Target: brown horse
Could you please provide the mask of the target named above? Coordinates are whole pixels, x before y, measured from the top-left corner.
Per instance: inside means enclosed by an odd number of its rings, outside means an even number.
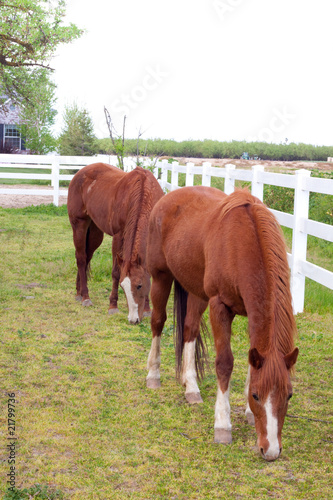
[[[284,241],[278,223],[266,206],[246,190],[239,190],[228,196],[214,188],[189,187],[170,192],[156,204],[151,214],[148,241],[148,269],[152,277],[151,297],[153,308],[151,322],[153,338],[148,360],[147,386],[154,389],[160,385],[160,337],[166,317],[166,307],[172,284],[175,279],[175,301],[179,296],[179,290],[185,290],[185,306],[181,312],[177,327],[183,337],[178,362],[181,367],[181,381],[186,388],[185,395],[189,403],[202,402],[197,382],[198,346],[200,342],[200,320],[208,304],[216,351],[216,370],[218,385],[215,413],[215,442],[231,443],[231,429],[229,395],[229,382],[233,367],[233,357],[230,345],[231,324],[236,314],[248,316],[250,344],[249,357],[249,368],[246,391],[248,402],[246,412],[249,422],[255,423],[259,449],[266,460],[275,460],[281,453],[281,432],[292,391],[289,372],[297,360],[298,349],[294,347],[295,322],[293,315],[289,285],[289,272]]]
[[[146,265],[146,247],[149,217],[153,207],[163,194],[161,187],[151,172],[138,167],[129,173],[124,172],[118,168],[102,163],[96,163],[83,168],[76,173],[69,186],[68,195],[68,213],[73,232],[73,238],[76,251],[76,258],[78,270],[76,284],[77,294],[76,298],[85,306],[91,305],[87,284],[87,270],[94,252],[101,244],[105,233],[113,236],[112,245],[113,262],[112,275],[112,290],[110,296],[109,314],[119,312],[117,305],[118,299],[118,287],[120,283],[126,295],[129,311],[128,321],[132,323],[140,322],[142,317],[150,312],[148,296],[150,288],[150,279]]]

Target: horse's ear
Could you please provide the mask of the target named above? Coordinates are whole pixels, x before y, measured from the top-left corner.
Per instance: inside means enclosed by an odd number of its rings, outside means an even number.
[[[143,265],[142,264],[142,260],[140,256],[139,255],[138,253],[136,259],[136,264],[139,266]]]
[[[287,369],[290,370],[295,364],[296,363],[299,352],[299,349],[296,347],[292,352],[284,356],[284,360],[286,364]]]
[[[260,354],[256,348],[252,348],[249,352],[249,362],[252,367],[259,370],[263,365],[264,361],[264,357]]]

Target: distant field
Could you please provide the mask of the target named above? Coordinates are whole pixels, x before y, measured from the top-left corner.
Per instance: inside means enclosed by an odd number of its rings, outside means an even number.
[[[255,430],[247,424],[244,416],[245,404],[243,393],[246,377],[248,344],[246,319],[237,317],[234,323],[232,345],[235,361],[231,391],[231,407],[233,427],[233,443],[229,447],[213,444],[214,407],[216,395],[213,346],[210,346],[210,370],[200,386],[204,403],[193,408],[186,403],[183,389],[175,380],[171,300],[168,309],[169,316],[162,337],[162,388],[155,392],[145,388],[146,363],[151,341],[149,318],[136,326],[128,324],[124,293],[120,292],[120,315],[109,317],[107,312],[111,281],[110,238],[106,238],[93,259],[90,286],[94,307],[84,308],[74,300],[76,267],[71,232],[65,207],[40,206],[21,209],[0,209],[0,341],[0,372],[2,381],[0,423],[1,437],[0,498],[25,498],[22,492],[25,487],[31,498],[80,500],[133,499],[277,499],[331,499],[333,479],[333,397],[332,374],[333,350],[333,292],[308,280],[306,291],[305,312],[297,316],[299,356],[294,381],[294,392],[284,426],[282,456],[274,463],[267,463],[260,457],[255,445]],[[11,497],[6,490],[6,477],[9,472],[8,455],[8,394],[15,394],[16,485],[20,493]],[[326,246],[313,246],[310,254],[319,266],[331,258]]]

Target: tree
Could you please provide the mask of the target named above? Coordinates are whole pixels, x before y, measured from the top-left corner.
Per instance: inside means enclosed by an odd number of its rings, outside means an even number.
[[[96,153],[96,138],[93,131],[93,122],[87,110],[83,109],[79,109],[78,105],[75,103],[71,106],[66,106],[63,118],[65,126],[64,130],[60,136],[58,141],[59,143],[59,151],[61,155],[74,156],[89,156]]]
[[[118,160],[118,165],[121,170],[124,170],[125,145],[125,134],[126,114],[123,119],[123,124],[122,135],[119,135],[115,129],[109,112],[104,105],[104,111],[107,124],[109,131],[111,141]]]
[[[20,105],[24,102],[32,105],[37,95],[33,85],[37,67],[51,70],[50,61],[56,50],[58,45],[71,42],[81,36],[83,32],[73,24],[66,26],[60,26],[65,14],[65,0],[0,0],[0,82],[1,94],[11,98],[16,103]],[[27,86],[31,89],[28,93]]]
[[[53,136],[50,129],[53,124],[57,112],[55,108],[55,84],[51,81],[47,72],[44,68],[39,68],[35,72],[34,87],[36,95],[33,105],[27,102],[22,106],[20,114],[21,133],[25,140],[26,147],[33,154],[45,154],[56,149],[56,140]]]

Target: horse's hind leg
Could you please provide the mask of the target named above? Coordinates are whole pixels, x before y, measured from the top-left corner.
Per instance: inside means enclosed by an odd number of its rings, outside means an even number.
[[[76,289],[77,293],[76,296],[76,300],[84,302],[85,301],[90,301],[89,297],[87,283],[87,265],[86,242],[87,234],[88,230],[91,220],[90,218],[78,218],[73,221],[71,220],[73,231],[73,240],[75,248],[75,253],[78,272],[77,270]]]
[[[217,396],[215,408],[214,441],[219,443],[228,444],[232,442],[229,396],[229,383],[233,367],[233,357],[230,344],[231,332],[231,325],[234,315],[221,301],[218,297],[214,297],[210,302],[210,318],[214,337],[216,352],[216,371],[218,382]]]
[[[89,268],[90,262],[95,251],[101,244],[103,240],[104,234],[96,225],[92,220],[87,231],[86,242],[86,275]],[[82,305],[86,306],[93,305],[91,301],[88,297],[88,300],[83,300]]]
[[[162,330],[167,317],[166,312],[166,308],[173,280],[173,276],[168,273],[161,272],[152,280],[151,295],[151,299],[153,308],[151,318],[151,326],[153,338],[147,364],[148,374],[146,380],[147,388],[156,388],[160,387],[160,342]]]
[[[94,252],[100,245],[103,240],[103,232],[88,218],[86,219],[78,219],[75,224],[73,231],[73,237],[76,250],[76,258],[78,270],[76,284],[77,293],[76,300],[81,301],[83,306],[88,306],[92,305],[89,295],[87,283],[87,273],[88,267]]]
[[[197,382],[196,357],[196,353],[200,345],[200,325],[202,316],[207,306],[207,302],[189,293],[187,301],[187,309],[184,323],[183,344],[183,354],[181,376],[181,381],[185,388],[185,399],[191,404],[201,403],[202,400]],[[197,356],[197,363],[204,361]]]

